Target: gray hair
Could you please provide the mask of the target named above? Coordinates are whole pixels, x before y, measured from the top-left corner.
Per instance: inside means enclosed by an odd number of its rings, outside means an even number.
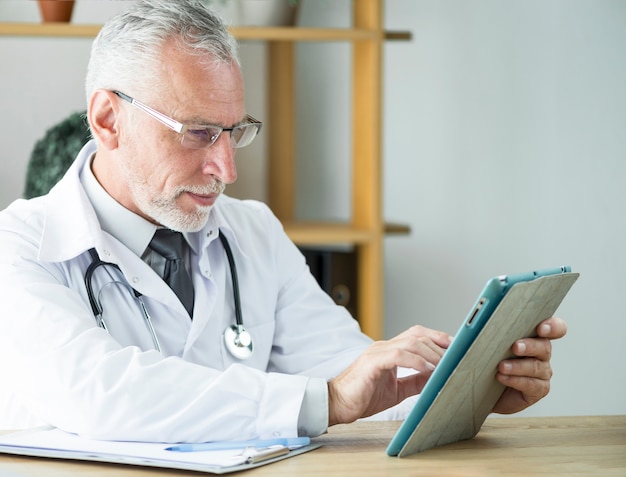
[[[158,87],[159,77],[154,73],[161,59],[162,46],[167,40],[174,39],[185,53],[198,56],[198,61],[233,63],[239,65],[238,48],[237,43],[219,17],[209,11],[200,0],[140,0],[127,11],[113,17],[105,24],[93,43],[86,78],[87,104],[95,89],[114,89],[127,90],[131,94],[138,90],[153,90]]]

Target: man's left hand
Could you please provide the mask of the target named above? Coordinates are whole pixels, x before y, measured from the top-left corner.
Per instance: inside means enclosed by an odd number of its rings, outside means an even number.
[[[517,340],[512,347],[512,351],[517,358],[504,360],[499,363],[497,377],[498,381],[508,387],[494,407],[493,412],[505,414],[515,413],[524,409],[535,403],[548,394],[550,387],[550,380],[553,374],[550,362],[552,351],[551,340],[561,338],[566,334],[567,326],[564,321],[553,316],[539,324],[537,328],[537,337]]]

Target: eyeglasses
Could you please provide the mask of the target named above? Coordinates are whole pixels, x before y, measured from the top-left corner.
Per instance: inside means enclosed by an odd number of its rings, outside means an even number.
[[[229,128],[224,128],[214,125],[185,125],[163,114],[127,95],[117,90],[112,90],[113,93],[151,116],[163,124],[181,135],[181,144],[187,148],[196,149],[204,148],[213,145],[224,131],[230,131],[230,145],[234,148],[240,148],[249,145],[256,136],[262,127],[262,123],[249,115],[246,115],[242,124]]]

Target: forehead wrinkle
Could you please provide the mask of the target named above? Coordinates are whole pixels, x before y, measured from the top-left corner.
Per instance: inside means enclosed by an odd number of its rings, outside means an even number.
[[[176,120],[187,126],[197,126],[204,127],[215,126],[223,128],[228,128],[233,127],[239,125],[243,123],[246,115],[244,114],[242,118],[233,124],[227,124],[221,123],[217,121],[207,121],[201,118],[197,117],[190,117],[187,119],[182,120],[178,119]]]
[[[204,61],[200,61],[188,52],[169,43],[164,46],[164,56],[159,66],[160,76],[163,80],[159,102],[169,108],[170,116],[185,125],[213,125],[223,127],[230,127],[240,124],[245,118],[243,79],[238,65],[208,58]],[[189,64],[190,57],[195,61]]]
[[[173,113],[172,118],[177,120],[177,121],[186,125],[187,126],[217,126],[223,128],[227,128],[236,126],[242,124],[247,114],[245,112],[238,121],[232,124],[226,124],[222,122],[213,120],[208,120],[205,118],[198,115],[186,115],[178,113],[175,108]]]

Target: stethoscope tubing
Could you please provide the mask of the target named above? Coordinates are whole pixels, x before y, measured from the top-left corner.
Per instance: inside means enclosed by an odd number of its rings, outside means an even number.
[[[220,231],[219,237],[226,254],[230,270],[233,292],[236,323],[226,328],[224,335],[225,344],[230,353],[235,357],[242,360],[248,359],[253,351],[253,346],[251,336],[244,328],[237,270],[232,251],[227,239]],[[89,250],[91,261],[85,272],[84,280],[90,305],[98,326],[108,331],[103,316],[103,310],[97,301],[93,289],[92,281],[95,270],[99,267],[112,266],[121,273],[120,267],[114,263],[102,261],[94,247]],[[145,323],[157,351],[161,351],[160,344],[152,323],[151,318],[142,299],[142,294],[133,287],[123,282],[119,282],[130,289],[140,305]]]
[[[230,245],[225,237],[222,233],[219,233],[219,237],[225,251],[229,265],[231,276],[235,309],[235,315],[236,323],[239,327],[243,327],[243,321],[241,307],[237,270]]]
[[[103,318],[103,310],[99,305],[94,293],[92,283],[93,274],[98,267],[102,267],[111,266],[121,273],[120,267],[116,264],[109,262],[102,261],[94,247],[89,250],[92,260],[85,273],[84,279],[91,308],[98,325],[106,331],[108,331],[105,320]],[[142,298],[142,294],[126,283],[119,281],[114,282],[120,284],[128,288],[133,293],[139,304],[145,324],[150,334],[156,350],[161,351],[160,343],[153,327],[151,317]]]
[[[84,280],[88,297],[93,314],[97,317],[101,316],[102,312],[96,300],[92,285],[92,278],[96,269],[101,266],[111,266],[119,270],[121,270],[117,264],[102,261],[94,247],[88,251],[91,256],[91,261],[84,275]],[[102,327],[106,329],[106,325]],[[99,320],[99,325],[102,323]]]

